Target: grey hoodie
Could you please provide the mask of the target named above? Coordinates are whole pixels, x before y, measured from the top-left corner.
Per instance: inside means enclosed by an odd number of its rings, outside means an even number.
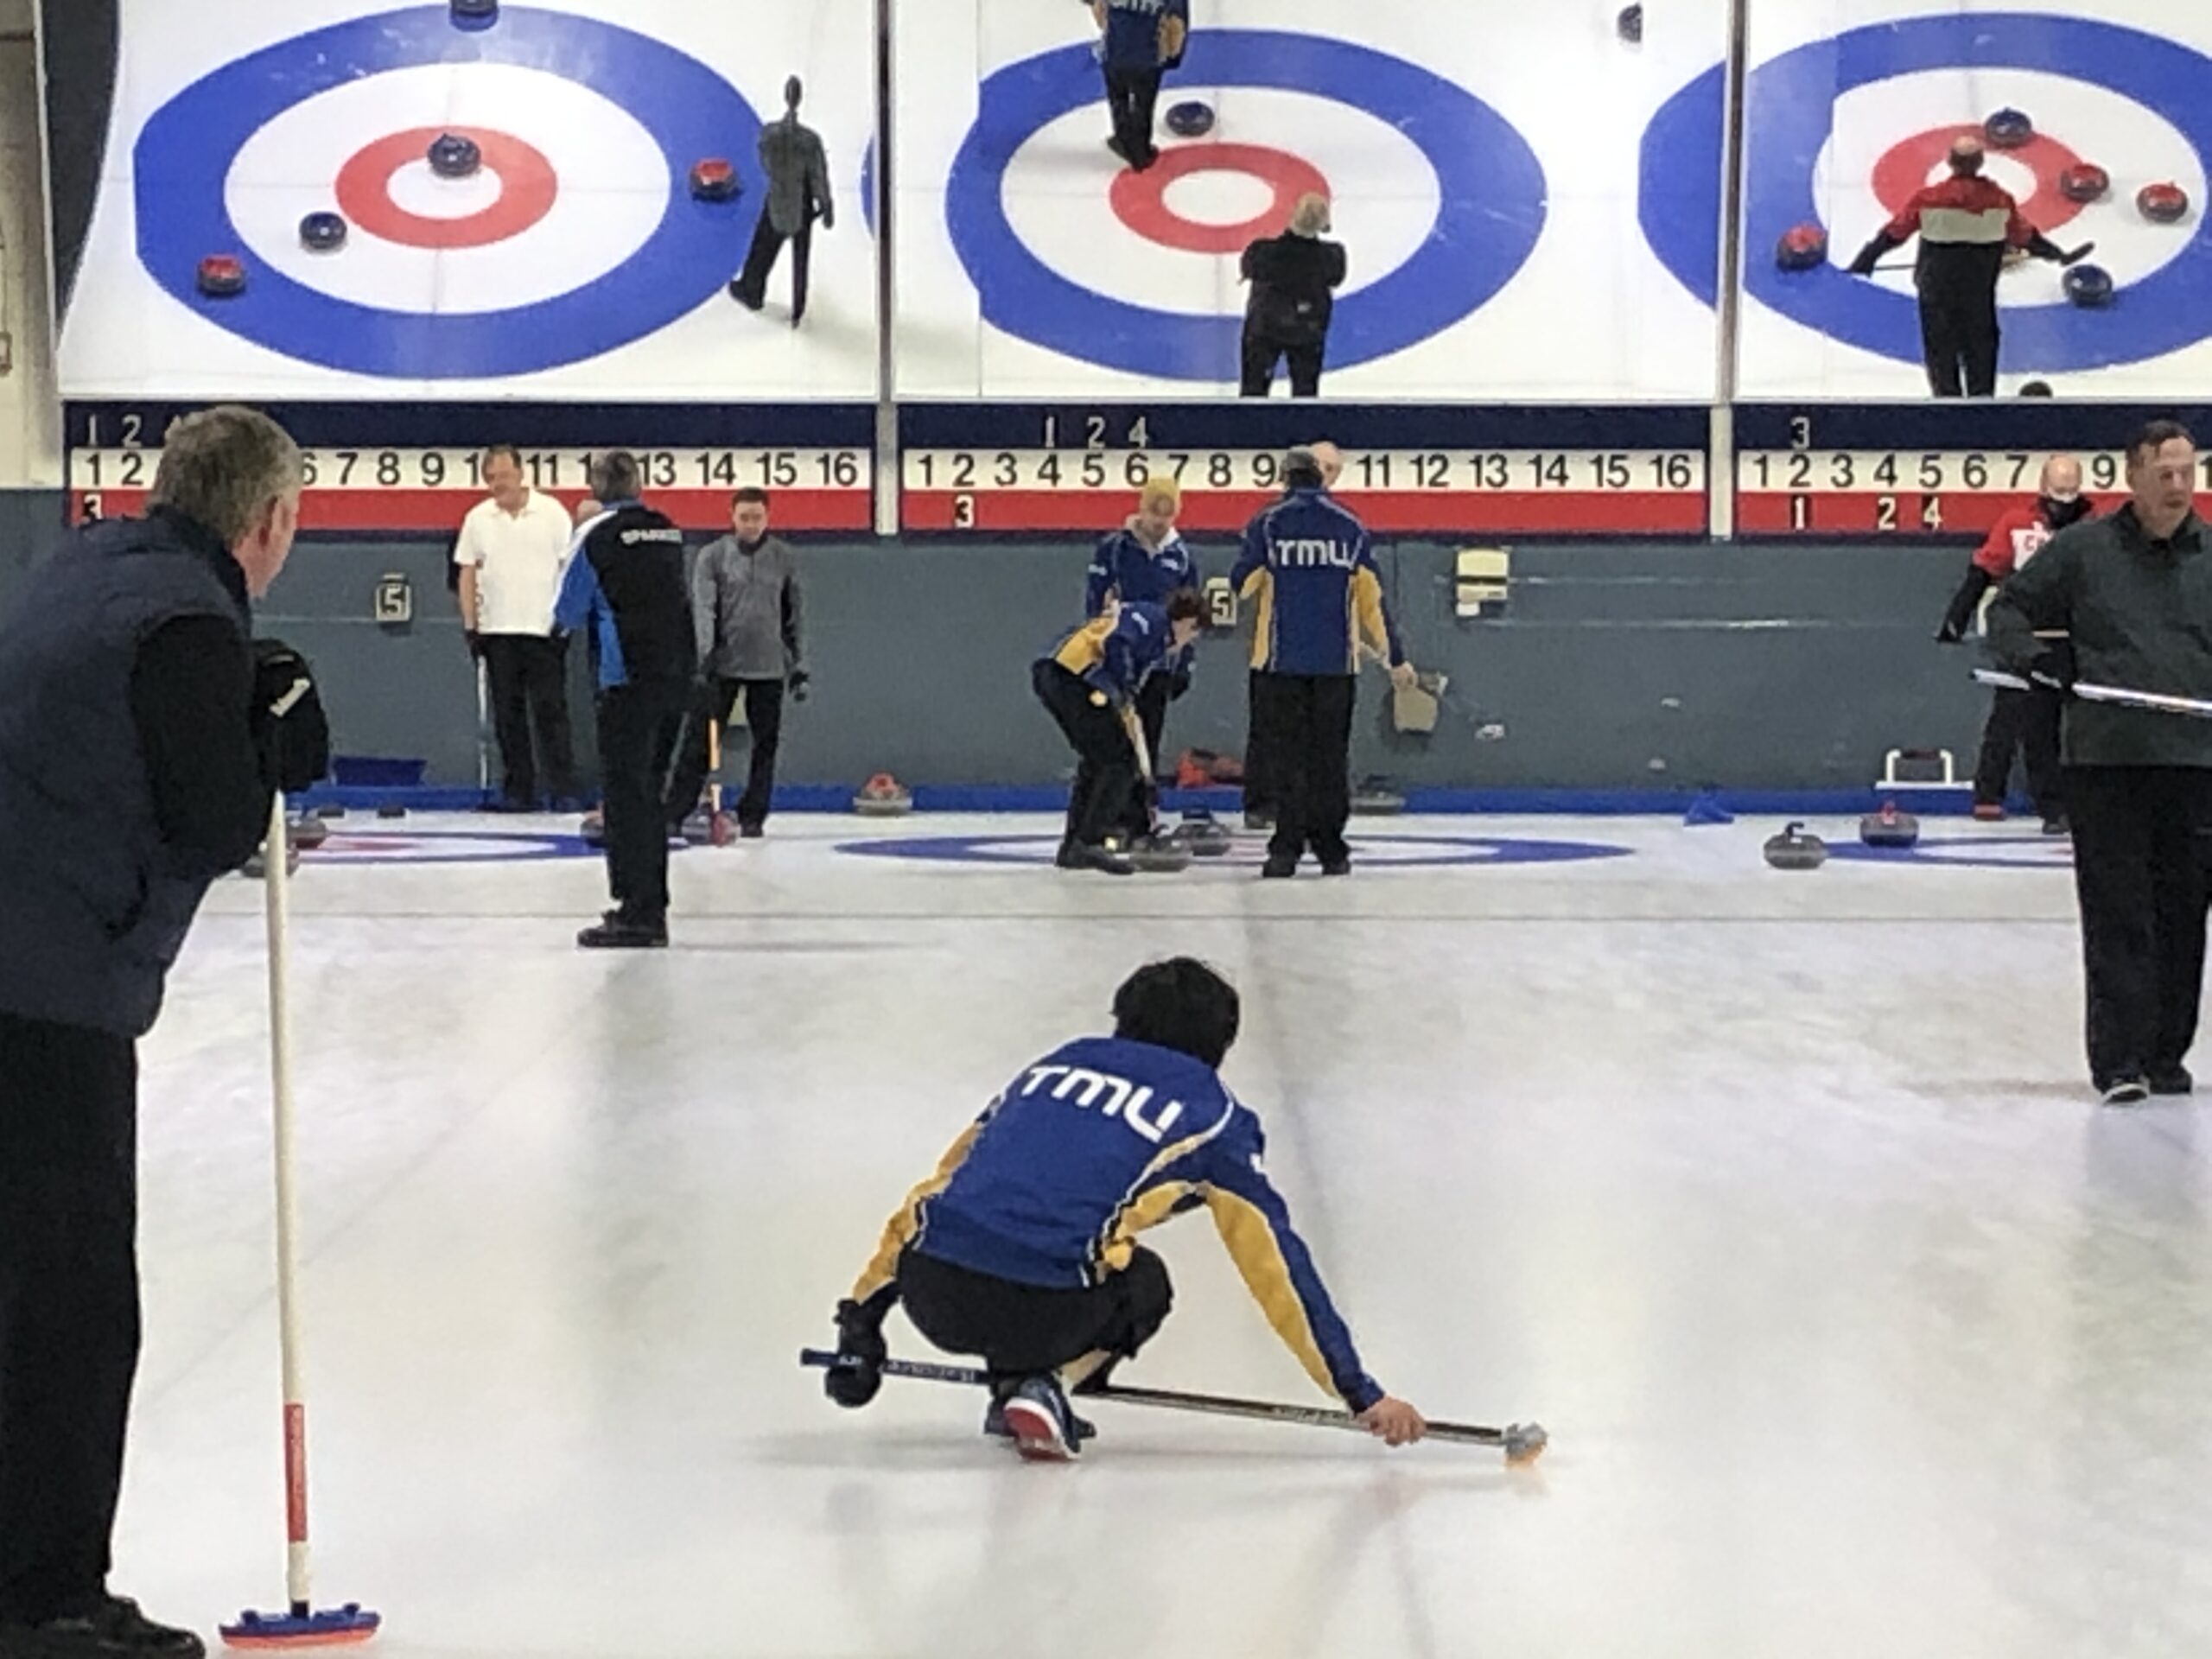
[[[700,551],[693,572],[693,608],[701,671],[728,679],[782,680],[804,670],[801,593],[797,557],[787,543],[771,534],[753,552],[745,552],[734,535],[716,540]]]

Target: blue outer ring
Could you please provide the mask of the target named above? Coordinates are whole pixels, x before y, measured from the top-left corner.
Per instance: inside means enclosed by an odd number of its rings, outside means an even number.
[[[1811,188],[1814,164],[1832,131],[1834,101],[1853,89],[1904,74],[1948,68],[2014,68],[2069,76],[2132,99],[2173,124],[2212,171],[2212,113],[2202,96],[2212,60],[2169,41],[2115,25],[2041,13],[1931,16],[1864,28],[1797,48],[1757,68],[1747,81],[1746,290],[1769,307],[1830,338],[1902,362],[1920,363],[1923,355],[1916,302],[1828,264],[1804,273],[1783,273],[1768,253],[1791,226],[1821,221]],[[2091,370],[2163,357],[2212,337],[2212,218],[2204,219],[2182,253],[2151,276],[2120,290],[2126,322],[2065,303],[2004,308],[2006,360],[2015,368],[2040,373]],[[1642,226],[1656,255],[1693,294],[1713,303],[1717,285],[1718,149],[1724,93],[1717,68],[1682,90],[1656,117],[1643,141]],[[1717,181],[1697,197],[1707,213],[1688,213],[1678,192],[1660,209],[1653,187],[1683,164]]]
[[[1332,39],[1273,31],[1211,29],[1193,33],[1185,68],[1195,84],[1308,92],[1357,107],[1401,130],[1420,148],[1440,179],[1443,207],[1423,246],[1397,271],[1337,303],[1329,340],[1330,365],[1339,369],[1389,356],[1450,328],[1502,291],[1533,253],[1546,220],[1546,178],[1535,154],[1510,123],[1465,90],[1395,57]],[[1169,379],[1216,381],[1236,378],[1242,318],[1156,310],[1102,296],[1061,276],[1037,257],[1014,232],[1001,199],[1006,171],[1024,143],[1052,120],[1103,100],[1100,71],[1087,44],[1048,52],[995,72],[980,88],[978,117],[956,158],[946,190],[947,226],[990,324],[1026,341],[1096,365]]]
[[[139,257],[150,275],[173,298],[232,334],[295,359],[366,375],[424,379],[499,378],[532,372],[599,356],[671,325],[720,290],[742,257],[749,226],[733,202],[698,202],[689,194],[689,168],[702,156],[732,156],[750,194],[761,184],[755,153],[760,118],[725,79],[696,60],[639,34],[570,13],[505,6],[497,29],[480,34],[454,29],[444,4],[369,16],[301,35],[228,64],[183,90],[146,122],[134,152]],[[365,76],[425,64],[493,62],[556,73],[592,87],[631,114],[653,137],[668,165],[668,206],[653,235],[616,270],[551,300],[498,312],[444,315],[387,309],[338,299],[258,264],[244,296],[213,302],[196,291],[197,263],[209,253],[249,251],[226,205],[226,175],[248,138],[283,111],[324,91]]]
[[[1552,863],[1611,859],[1630,855],[1630,849],[1579,842],[1474,837],[1364,836],[1353,834],[1354,847],[1374,846],[1395,851],[1406,847],[1433,847],[1434,855],[1390,858],[1372,867],[1378,870],[1427,868]],[[977,835],[930,836],[842,843],[835,850],[847,855],[917,861],[1027,868],[1047,868],[1058,836]],[[1214,864],[1250,874],[1250,867],[1228,861],[1198,860],[1195,868]]]
[[[2038,836],[1959,836],[1932,837],[1924,836],[1910,849],[1885,849],[1854,843],[1833,847],[1833,856],[1847,861],[1876,863],[1904,863],[1948,868],[1973,868],[2065,872],[2071,868],[2071,860],[2050,855],[2071,847],[2064,839]],[[2006,849],[2034,849],[2046,854],[2044,857],[2001,855],[1997,850]]]

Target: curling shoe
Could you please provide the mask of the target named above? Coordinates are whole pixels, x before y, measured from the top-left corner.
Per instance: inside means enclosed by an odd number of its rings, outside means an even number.
[[[161,1625],[145,1618],[136,1603],[120,1597],[104,1596],[88,1611],[33,1624],[0,1622],[0,1654],[6,1659],[203,1659],[207,1650],[200,1638],[188,1630]]]
[[[1004,1419],[1013,1435],[1016,1452],[1025,1461],[1072,1462],[1080,1455],[1080,1435],[1075,1415],[1057,1378],[1049,1375],[1031,1377],[1022,1382],[1004,1403]]]
[[[1007,1421],[1005,1399],[995,1398],[988,1409],[982,1433],[988,1438],[1011,1442],[1016,1439],[1014,1431]],[[1069,1414],[1077,1443],[1087,1442],[1096,1438],[1097,1431],[1094,1424],[1071,1411]]]

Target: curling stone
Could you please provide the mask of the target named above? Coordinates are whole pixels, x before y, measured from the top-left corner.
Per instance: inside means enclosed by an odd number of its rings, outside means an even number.
[[[197,267],[196,283],[199,292],[210,298],[230,298],[242,294],[247,287],[247,274],[243,260],[235,255],[213,255],[202,259]]]
[[[1868,815],[1862,818],[1859,828],[1860,841],[1870,848],[1894,849],[1910,849],[1916,844],[1920,836],[1920,823],[1913,814],[1900,810],[1894,802],[1885,803],[1878,813]]]
[[[1793,823],[1764,843],[1764,861],[1776,869],[1792,871],[1815,870],[1825,863],[1828,855],[1827,845],[1819,836],[1805,832],[1802,823]]]
[[[888,773],[879,773],[871,778],[855,798],[853,804],[855,813],[867,817],[896,817],[909,815],[913,810],[913,799],[911,792]]]
[[[2115,296],[2115,283],[2110,273],[2101,266],[2084,264],[2066,270],[2062,279],[2063,289],[2071,304],[2086,308],[2100,308],[2111,305]]]
[[[1391,785],[1388,779],[1376,775],[1363,780],[1354,793],[1351,806],[1352,812],[1363,816],[1394,816],[1404,812],[1407,805],[1406,797]]]
[[[324,253],[340,251],[346,245],[349,233],[349,226],[345,218],[337,212],[313,212],[302,219],[299,227],[299,238],[302,247],[312,252]]]
[[[1616,22],[1617,35],[1623,42],[1632,45],[1641,44],[1643,39],[1643,7],[1640,0],[1623,8],[1618,15]]]
[[[2148,184],[2137,194],[2137,206],[2145,218],[2159,224],[2177,224],[2187,217],[2190,207],[2190,197],[2181,187],[2170,181]]]
[[[2061,193],[2070,201],[2084,205],[2099,200],[2109,191],[2111,181],[2107,169],[2092,163],[2080,163],[2063,169],[2059,181]]]
[[[734,816],[727,812],[717,813],[703,808],[689,814],[683,825],[682,838],[687,845],[723,847],[730,844],[735,838],[736,823]]]
[[[455,26],[465,29],[478,30],[487,29],[497,22],[499,14],[499,0],[450,0],[450,19]]]
[[[266,880],[269,870],[265,847],[256,850],[240,868],[240,874],[250,880]],[[289,844],[288,840],[285,863],[287,875],[296,874],[301,866],[301,854],[297,846]]]
[[[1120,854],[1140,874],[1174,874],[1188,869],[1195,858],[1192,849],[1171,836],[1147,835],[1137,838]]]
[[[2030,398],[2050,398],[2055,397],[2055,390],[2049,382],[2042,380],[2033,380],[2023,385],[2019,389],[2019,397]]]
[[[712,157],[702,160],[694,165],[690,173],[690,190],[694,199],[717,202],[733,200],[741,193],[741,182],[733,164],[726,158]]]
[[[387,801],[378,804],[376,810],[378,819],[391,821],[404,819],[407,816],[407,808],[399,803]]]
[[[481,149],[474,140],[454,133],[445,133],[434,141],[428,150],[428,160],[434,173],[442,179],[461,179],[472,176],[480,169],[482,162]]]
[[[1824,230],[1816,224],[1801,224],[1784,232],[1777,245],[1776,259],[1778,267],[1788,271],[1799,272],[1817,269],[1827,261],[1828,238]]]
[[[605,843],[605,826],[603,810],[595,808],[583,815],[579,825],[579,837],[588,845],[594,847],[603,847]]]
[[[2036,130],[2033,122],[2027,113],[2018,109],[2007,107],[1995,111],[1984,123],[1984,137],[1991,146],[2002,149],[2013,149],[2024,147],[2034,138]]]
[[[291,821],[288,827],[288,836],[290,845],[302,850],[315,850],[327,842],[331,832],[327,823],[318,816],[308,816]]]
[[[1210,104],[1198,100],[1187,100],[1173,105],[1166,114],[1166,124],[1170,133],[1178,137],[1188,139],[1200,138],[1212,131],[1217,123],[1216,111]]]
[[[1189,813],[1172,833],[1171,838],[1186,848],[1195,858],[1205,859],[1221,857],[1228,854],[1234,844],[1234,836],[1227,828],[1217,822],[1210,812]]]

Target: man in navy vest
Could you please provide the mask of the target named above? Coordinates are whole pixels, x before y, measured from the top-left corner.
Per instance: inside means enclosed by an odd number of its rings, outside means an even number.
[[[321,720],[297,656],[250,638],[249,598],[269,587],[285,562],[296,527],[302,457],[281,428],[252,410],[222,407],[184,418],[167,434],[146,518],[95,524],[33,575],[0,626],[0,1654],[48,1659],[133,1655],[194,1658],[203,1649],[192,1633],[158,1626],[105,1587],[140,1332],[136,1247],[136,1041],[154,1025],[170,969],[210,882],[249,859],[268,829],[273,787],[302,787],[327,766],[305,726]]]

